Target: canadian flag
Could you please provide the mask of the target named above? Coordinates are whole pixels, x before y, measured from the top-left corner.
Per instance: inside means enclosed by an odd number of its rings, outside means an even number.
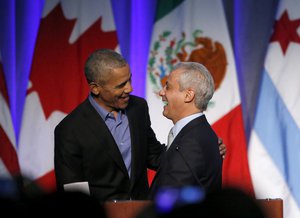
[[[14,131],[12,123],[8,97],[4,75],[1,60],[1,56],[0,59],[0,114],[0,178],[11,179],[15,176],[19,176],[20,170],[16,149],[16,144]]]
[[[84,76],[84,63],[91,52],[102,47],[113,49],[117,48],[118,43],[111,6],[109,0],[89,1],[67,1],[63,0],[59,1],[47,0],[45,4],[36,43],[24,108],[22,123],[19,140],[19,147],[18,154],[22,175],[28,179],[35,182],[47,191],[51,191],[55,190],[54,160],[54,128],[64,117],[82,101],[86,98],[89,92],[88,86]]]
[[[181,61],[190,61],[199,62],[205,65],[213,75],[215,83],[215,93],[205,113],[210,123],[216,132],[218,136],[222,138],[227,148],[227,154],[223,164],[223,185],[237,187],[252,195],[254,194],[248,165],[247,154],[247,148],[243,124],[241,103],[234,57],[227,27],[223,6],[221,0],[186,0],[182,1],[158,1],[157,15],[152,37],[150,56],[148,64],[147,86],[146,92],[150,113],[153,128],[161,142],[167,142],[166,138],[169,130],[173,124],[162,115],[162,111],[163,105],[161,99],[158,95],[158,91],[162,88],[162,85],[175,64]]]

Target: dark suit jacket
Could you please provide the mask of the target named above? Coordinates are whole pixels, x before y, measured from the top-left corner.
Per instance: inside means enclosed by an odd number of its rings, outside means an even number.
[[[128,116],[131,137],[132,149],[132,155],[131,178],[129,178],[127,171],[120,152],[116,143],[105,123],[98,113],[87,99],[61,121],[55,129],[55,172],[58,190],[62,190],[63,184],[83,181],[87,181],[89,185],[91,195],[101,201],[110,200],[146,199],[148,194],[149,188],[147,177],[147,167],[151,169],[157,169],[159,162],[159,158],[164,148],[157,140],[151,126],[148,110],[148,106],[145,100],[135,96],[131,96],[126,112]]]
[[[168,186],[175,187],[181,187],[190,185],[193,186],[200,186],[206,190],[207,192],[221,189],[222,179],[222,159],[219,153],[218,138],[208,122],[207,121],[205,116],[203,115],[191,121],[185,126],[182,129],[175,138],[167,151],[163,155],[160,166],[153,181],[151,188],[151,193],[149,198],[152,198],[160,187]]]

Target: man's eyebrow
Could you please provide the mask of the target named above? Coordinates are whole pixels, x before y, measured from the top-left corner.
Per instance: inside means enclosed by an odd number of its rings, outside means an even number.
[[[131,80],[132,76],[132,74],[130,74],[130,77],[125,81],[115,86],[115,88],[119,88],[123,86],[129,81]]]

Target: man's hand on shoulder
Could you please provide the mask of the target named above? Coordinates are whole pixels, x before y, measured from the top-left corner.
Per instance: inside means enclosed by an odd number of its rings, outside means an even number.
[[[220,154],[224,160],[226,155],[227,149],[226,151],[226,146],[223,142],[222,138],[218,138],[219,148]]]

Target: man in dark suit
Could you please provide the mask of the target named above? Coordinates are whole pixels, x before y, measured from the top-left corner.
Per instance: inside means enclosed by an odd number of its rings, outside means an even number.
[[[153,198],[157,190],[162,187],[200,186],[207,192],[209,192],[221,189],[222,181],[222,159],[219,154],[218,143],[218,138],[203,114],[207,107],[209,101],[212,97],[214,92],[214,81],[209,71],[202,64],[191,62],[182,62],[176,66],[169,76],[165,86],[159,93],[165,105],[163,112],[164,116],[173,121],[174,126],[171,130],[171,135],[173,135],[173,139],[163,156],[158,170],[152,183],[150,198]]]
[[[156,169],[158,165],[160,155],[164,148],[157,140],[151,127],[147,104],[144,99],[129,94],[132,92],[131,79],[131,73],[128,65],[121,55],[111,50],[102,49],[95,52],[90,56],[85,65],[85,74],[90,87],[90,93],[89,97],[59,123],[55,130],[55,171],[58,189],[63,189],[63,185],[71,183],[82,182],[88,182],[90,194],[95,197],[100,201],[109,200],[145,199],[148,193],[149,187],[147,177],[147,168]]]
[[[76,108],[59,123],[55,129],[55,156],[54,160],[57,189],[62,190],[69,185],[83,182],[88,185],[90,194],[100,201],[113,200],[146,199],[149,191],[149,186],[147,178],[147,168],[156,170],[159,164],[160,158],[165,148],[156,138],[151,126],[148,110],[148,105],[144,99],[132,95],[131,74],[128,64],[122,56],[114,51],[105,49],[100,49],[91,54],[85,65],[85,75],[90,88],[90,94],[87,99]],[[222,143],[220,154],[225,155],[226,147]]]

